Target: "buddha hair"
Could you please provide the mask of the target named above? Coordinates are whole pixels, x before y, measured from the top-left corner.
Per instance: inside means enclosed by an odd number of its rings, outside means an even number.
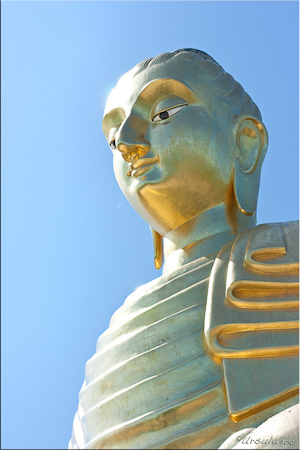
[[[216,62],[212,57],[203,51],[191,48],[183,48],[172,52],[164,53],[152,58],[150,58],[141,62],[133,69],[138,73],[153,65],[167,61],[173,58],[178,58],[192,62],[205,74],[213,80],[217,88],[219,94],[233,109],[236,114],[249,114],[261,121],[262,119],[261,114],[257,106],[243,88],[231,75],[224,71],[221,65]]]

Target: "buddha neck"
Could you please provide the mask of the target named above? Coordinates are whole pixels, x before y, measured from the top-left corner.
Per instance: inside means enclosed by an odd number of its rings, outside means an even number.
[[[177,269],[183,265],[202,257],[207,256],[219,251],[225,244],[233,240],[235,236],[244,230],[255,226],[255,215],[251,216],[246,216],[236,210],[236,226],[234,231],[228,220],[225,203],[223,203],[196,216],[187,222],[164,236],[164,258],[163,275],[171,272]]]

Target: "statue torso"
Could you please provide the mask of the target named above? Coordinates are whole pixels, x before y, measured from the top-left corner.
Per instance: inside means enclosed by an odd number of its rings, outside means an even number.
[[[242,428],[257,425],[278,411],[294,403],[294,399],[283,399],[279,406],[275,405],[239,422],[234,422],[230,416],[222,361],[213,357],[206,344],[203,332],[210,277],[217,252],[191,262],[141,287],[128,297],[123,306],[113,315],[108,330],[99,337],[95,355],[86,363],[86,379],[79,396],[80,404],[74,423],[73,435],[70,444],[71,448],[216,448],[230,435]]]

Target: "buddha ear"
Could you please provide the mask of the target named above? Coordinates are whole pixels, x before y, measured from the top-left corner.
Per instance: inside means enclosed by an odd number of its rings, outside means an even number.
[[[261,168],[266,152],[268,144],[268,138],[267,131],[262,122],[251,116],[247,115],[242,115],[237,118],[234,130],[235,136],[235,141],[238,155],[235,166],[234,175],[234,193],[238,208],[244,215],[252,215],[256,212],[258,193],[259,189]]]

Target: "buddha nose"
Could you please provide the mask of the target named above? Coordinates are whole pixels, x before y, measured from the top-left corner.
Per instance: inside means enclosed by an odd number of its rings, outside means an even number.
[[[115,145],[117,149],[121,152],[124,159],[129,162],[132,162],[146,155],[149,151],[151,147],[150,142],[147,141],[145,137],[147,130],[148,123],[144,120],[137,117],[129,117],[123,124],[119,130]]]

